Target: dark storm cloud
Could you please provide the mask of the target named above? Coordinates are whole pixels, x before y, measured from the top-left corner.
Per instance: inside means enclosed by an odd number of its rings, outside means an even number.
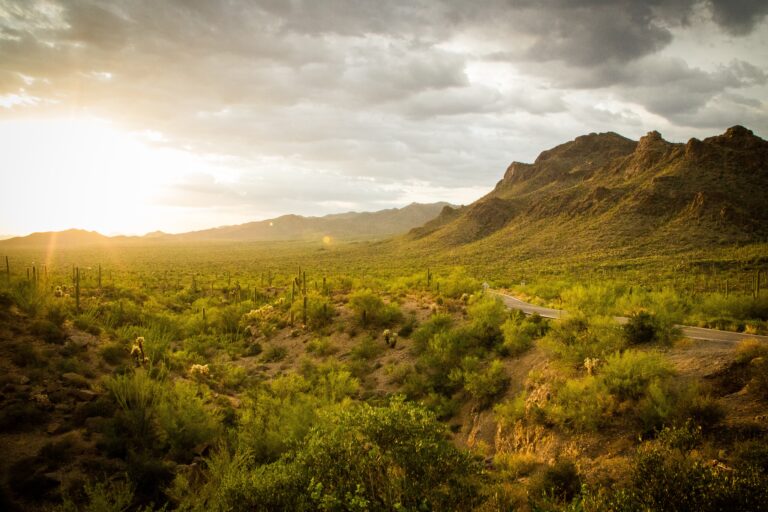
[[[714,21],[730,33],[736,35],[745,35],[752,31],[756,25],[764,19],[768,13],[768,3],[764,0],[711,0]]]
[[[450,188],[494,182],[509,159],[536,152],[567,137],[601,128],[641,130],[636,104],[674,124],[705,126],[733,120],[727,109],[759,122],[766,109],[754,91],[766,83],[765,69],[752,63],[756,55],[733,55],[717,69],[702,70],[681,57],[660,54],[671,45],[677,32],[709,18],[727,35],[745,36],[764,27],[767,1],[675,0],[389,0],[276,0],[215,2],[210,0],[38,1],[0,0],[0,95],[28,95],[37,106],[0,110],[0,117],[73,111],[113,119],[130,129],[162,132],[166,144],[203,153],[234,155],[242,169],[255,168],[263,155],[297,161],[301,170],[319,169],[318,178],[302,175],[299,190],[275,181],[266,196],[292,193],[314,200],[326,195],[347,202],[343,178],[367,179],[372,191],[359,200],[373,202],[396,189],[395,182],[409,179]],[[616,112],[585,107],[569,98],[587,91],[625,103]],[[208,183],[216,197],[265,199],[258,193],[267,187],[243,177],[245,195],[224,195],[228,186]],[[498,79],[481,65],[510,66],[513,72]],[[179,190],[207,204],[202,192],[180,186]],[[333,186],[319,185],[324,175]]]

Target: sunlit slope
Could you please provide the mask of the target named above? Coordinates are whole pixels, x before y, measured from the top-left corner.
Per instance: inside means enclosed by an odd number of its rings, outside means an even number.
[[[685,144],[667,142],[655,131],[635,142],[614,133],[590,134],[543,152],[533,164],[512,163],[493,191],[474,203],[459,210],[445,209],[439,218],[420,228],[412,230],[403,242],[414,250],[440,248],[454,255],[504,254],[527,258],[595,255],[628,256],[675,252],[762,242],[768,240],[768,143],[743,127],[734,126],[721,135],[702,140],[692,139]]]

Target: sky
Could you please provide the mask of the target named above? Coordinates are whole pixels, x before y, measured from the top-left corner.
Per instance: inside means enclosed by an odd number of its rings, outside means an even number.
[[[0,0],[0,235],[16,235],[77,227],[112,234],[141,234],[156,230],[179,232],[264,219],[290,213],[310,215],[400,207],[412,202],[470,203],[491,189],[512,161],[533,161],[540,152],[586,133],[613,131],[634,139],[654,129],[673,142],[715,135],[739,123],[765,138],[768,134],[768,3],[764,0],[119,0]]]

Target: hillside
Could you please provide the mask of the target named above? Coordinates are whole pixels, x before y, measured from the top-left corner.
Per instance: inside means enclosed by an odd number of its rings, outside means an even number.
[[[636,142],[612,132],[586,135],[541,153],[533,164],[513,162],[493,190],[482,198],[458,211],[445,209],[439,218],[409,233],[408,240],[417,246],[457,249],[470,253],[502,251],[525,257],[550,256],[567,251],[569,255],[609,252],[618,255],[650,254],[662,249],[668,252],[766,241],[768,235],[768,162],[768,143],[744,127],[734,126],[721,135],[700,140],[692,139],[685,144],[665,141],[658,132],[651,132]]]
[[[169,234],[157,231],[146,234],[142,237],[122,236],[108,237],[93,231],[74,229],[57,232],[41,232],[0,241],[0,247],[8,248],[89,246],[117,242],[189,242],[212,241],[230,242],[277,241],[316,241],[328,237],[333,240],[377,239],[402,234],[435,218],[449,203],[440,202],[429,204],[413,203],[402,208],[387,209],[374,212],[349,212],[318,217],[305,217],[297,215],[285,215],[277,218],[178,234]]]
[[[276,241],[299,240],[319,240],[326,236],[336,239],[350,240],[365,238],[381,238],[404,233],[435,218],[448,203],[440,202],[429,204],[412,203],[402,208],[387,209],[374,212],[351,212],[327,215],[322,217],[307,217],[296,215],[286,215],[272,219],[238,225],[221,227],[176,235],[168,235],[168,239],[188,241],[214,240],[221,241]]]

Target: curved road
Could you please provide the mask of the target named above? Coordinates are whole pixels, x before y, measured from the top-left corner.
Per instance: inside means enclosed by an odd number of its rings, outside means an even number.
[[[678,325],[683,335],[688,338],[696,340],[731,342],[735,343],[747,339],[756,339],[764,342],[768,342],[768,336],[748,334],[697,327]],[[512,296],[493,290],[489,290],[494,294],[500,297],[503,302],[508,308],[522,310],[526,315],[531,315],[535,313],[545,318],[551,318],[558,319],[567,315],[566,311],[538,306],[525,302]],[[614,317],[616,321],[622,324],[626,323],[628,319],[625,317]]]

